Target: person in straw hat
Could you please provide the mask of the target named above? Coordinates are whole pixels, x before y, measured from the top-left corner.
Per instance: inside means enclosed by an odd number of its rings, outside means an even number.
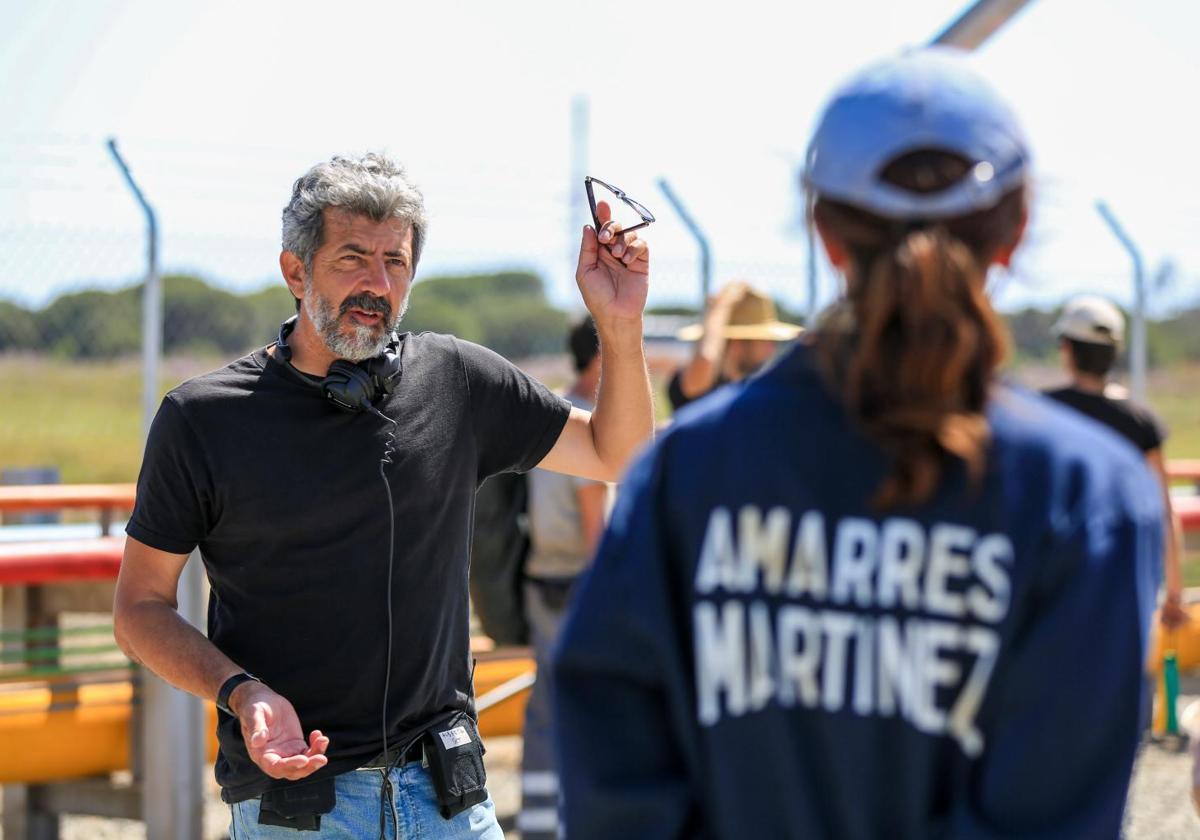
[[[697,342],[692,359],[672,377],[668,386],[668,396],[674,410],[701,397],[720,385],[741,380],[754,373],[774,356],[781,342],[789,341],[802,332],[802,327],[779,320],[775,304],[769,296],[743,281],[733,281],[723,287],[711,301],[703,322],[685,327],[677,335],[681,340]]]

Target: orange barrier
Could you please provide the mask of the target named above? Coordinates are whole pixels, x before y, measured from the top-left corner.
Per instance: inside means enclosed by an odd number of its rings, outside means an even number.
[[[1200,459],[1177,459],[1166,462],[1166,469],[1168,476],[1171,480],[1185,481],[1189,480],[1200,483]]]
[[[133,510],[136,486],[132,484],[91,484],[87,485],[24,485],[0,486],[0,511],[37,511],[67,509],[112,509]]]
[[[4,686],[0,699],[0,782],[31,784],[105,774],[130,767],[130,726],[136,691],[125,670],[90,675],[84,682],[61,677]],[[69,582],[111,580],[117,578],[125,537],[104,537],[91,539],[0,543],[0,585],[37,587]],[[535,666],[526,649],[476,653],[475,687],[478,698],[488,694],[494,702],[479,716],[480,730],[486,738],[521,733],[529,680]],[[110,520],[112,510],[133,510],[135,484],[115,485],[33,485],[0,487],[0,512],[66,509],[100,509],[102,526]],[[209,761],[216,757],[216,708],[207,703],[206,727]]]
[[[32,784],[115,772],[129,768],[130,721],[135,692],[129,679],[115,679],[68,686],[52,680],[0,693],[0,783]],[[477,697],[535,668],[534,664],[524,651],[493,654],[478,663],[474,674]],[[520,734],[528,690],[510,696],[479,714],[480,731],[485,738]],[[217,745],[215,734],[216,710],[212,704],[206,704],[206,730],[208,761],[215,760]]]

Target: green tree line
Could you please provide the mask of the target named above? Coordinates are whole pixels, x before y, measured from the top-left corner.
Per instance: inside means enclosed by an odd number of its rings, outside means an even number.
[[[561,352],[569,315],[548,303],[542,278],[530,272],[502,272],[488,274],[437,276],[419,280],[412,288],[410,308],[403,322],[404,330],[445,332],[483,344],[510,358]],[[0,353],[29,352],[66,358],[109,359],[138,354],[141,344],[141,284],[114,291],[89,290],[63,294],[41,309],[30,309],[0,299]],[[164,349],[167,354],[234,356],[271,341],[280,322],[295,311],[295,301],[281,282],[253,293],[237,294],[217,288],[195,276],[176,274],[164,276]],[[1200,360],[1200,307],[1194,307],[1148,324],[1148,353],[1151,366],[1165,366],[1188,360]],[[1059,312],[1029,308],[1006,314],[1016,360],[1053,361],[1057,348],[1050,330]],[[659,306],[650,313],[700,316],[688,306]],[[800,314],[781,307],[780,318],[803,324]]]
[[[1200,361],[1200,307],[1191,307],[1162,319],[1148,321],[1147,328],[1148,361],[1151,366],[1168,366],[1185,361]],[[1049,310],[1030,307],[1008,313],[1002,313],[1009,329],[1013,361],[1018,364],[1029,361],[1057,363],[1058,346],[1051,330],[1061,311],[1061,307]],[[682,305],[653,306],[646,311],[651,314],[689,316],[699,321],[700,313],[696,308]],[[803,313],[780,305],[779,318],[787,323],[806,324]],[[1118,359],[1118,365],[1127,364],[1127,358]]]
[[[541,278],[525,271],[478,275],[435,277],[419,280],[412,289],[410,309],[403,322],[403,330],[447,332],[485,345],[510,358],[561,351],[569,315],[548,303]],[[141,345],[141,313],[142,285],[112,291],[90,290],[63,294],[41,309],[30,309],[0,299],[0,352],[30,352],[66,358],[110,359],[139,353]],[[215,287],[195,276],[173,274],[163,277],[163,337],[165,354],[217,355],[226,357],[242,354],[273,339],[281,321],[295,312],[295,301],[282,283],[249,294],[235,294]]]

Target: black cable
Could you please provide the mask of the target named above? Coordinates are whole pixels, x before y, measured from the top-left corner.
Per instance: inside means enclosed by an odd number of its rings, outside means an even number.
[[[379,470],[386,491],[389,529],[389,536],[387,557],[386,594],[387,635],[385,672],[381,716],[384,764],[383,783],[381,790],[380,815],[380,840],[385,840],[385,815],[388,791],[390,786],[390,768],[388,740],[387,707],[390,684],[390,675],[392,660],[393,622],[392,584],[394,559],[395,515],[391,488],[386,473],[386,466],[392,463],[391,457],[394,449],[397,423],[373,406],[369,406],[369,410],[378,417],[391,425],[384,447],[384,453],[380,461]]]

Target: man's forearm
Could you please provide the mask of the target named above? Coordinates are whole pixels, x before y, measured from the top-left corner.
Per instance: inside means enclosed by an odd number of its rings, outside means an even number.
[[[698,351],[681,371],[679,378],[679,386],[684,396],[691,400],[707,394],[715,385],[719,377],[719,355],[715,361]]]
[[[208,700],[214,700],[222,683],[231,676],[244,670],[218,649],[196,628],[188,622],[169,604],[157,601],[145,601],[122,608],[115,617],[116,638],[123,651],[136,661],[176,687]]]
[[[611,473],[610,480],[615,480],[624,470],[632,456],[653,435],[654,417],[652,392],[645,357],[641,320],[635,323],[623,324],[601,332],[601,380],[591,426],[597,454]]]
[[[1183,538],[1181,522],[1170,503],[1169,493],[1167,499],[1167,507],[1164,525],[1166,544],[1164,554],[1164,581],[1167,597],[1177,599],[1181,596],[1183,586],[1181,561]]]

